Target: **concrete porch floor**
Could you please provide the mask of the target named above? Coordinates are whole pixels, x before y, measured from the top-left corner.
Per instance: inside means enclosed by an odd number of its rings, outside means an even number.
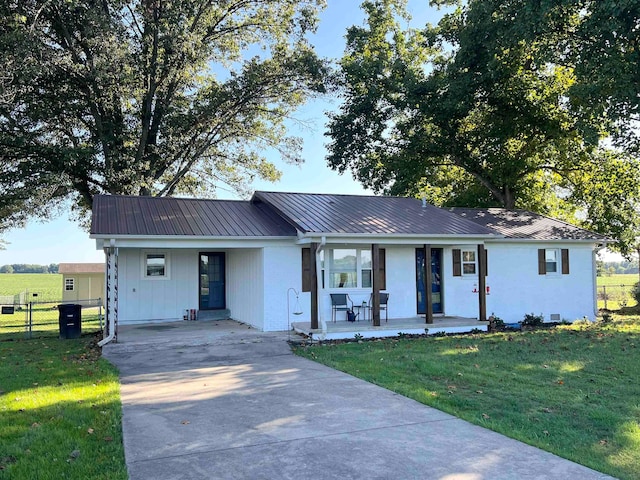
[[[340,321],[334,322],[330,321],[326,322],[326,333],[321,328],[312,330],[310,322],[292,322],[292,329],[297,333],[309,336],[316,339],[326,340],[353,339],[357,333],[364,338],[374,338],[398,336],[399,331],[406,334],[425,334],[425,329],[428,329],[428,334],[433,334],[441,332],[448,333],[463,333],[478,329],[484,331],[488,330],[488,322],[482,322],[471,318],[440,316],[434,317],[434,324],[427,324],[423,316],[409,318],[389,319],[387,323],[383,318],[379,327],[373,326],[372,322],[363,320],[354,322]]]

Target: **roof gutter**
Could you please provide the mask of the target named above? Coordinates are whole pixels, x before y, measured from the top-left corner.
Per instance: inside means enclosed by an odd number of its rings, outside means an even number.
[[[364,233],[349,234],[313,233],[303,233],[299,232],[297,237],[296,244],[300,245],[304,245],[317,242],[320,237],[328,241],[359,244],[365,243],[366,244],[375,243],[398,244],[405,243],[410,244],[417,243],[422,244],[427,239],[436,240],[440,240],[445,244],[456,244],[462,242],[478,241],[483,242],[494,240],[501,240],[505,237],[500,235],[478,234],[441,235],[427,234],[386,234]]]
[[[561,239],[562,238],[548,239],[520,238],[515,238],[504,236],[501,238],[494,238],[486,240],[488,242],[499,242],[522,243],[559,243],[557,242],[566,243],[600,244],[604,243],[606,247],[606,244],[608,242],[601,239],[571,239],[567,238]]]

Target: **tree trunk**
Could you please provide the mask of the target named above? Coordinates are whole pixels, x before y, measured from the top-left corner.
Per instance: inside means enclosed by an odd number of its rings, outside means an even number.
[[[503,190],[504,194],[502,199],[503,207],[509,209],[514,209],[515,207],[515,198],[512,191],[510,190],[509,186],[505,186]]]

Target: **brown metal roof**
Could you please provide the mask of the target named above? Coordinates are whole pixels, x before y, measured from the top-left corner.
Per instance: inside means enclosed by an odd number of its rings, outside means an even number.
[[[62,274],[74,274],[97,273],[105,273],[105,263],[60,263],[59,265],[58,272]]]
[[[512,210],[501,208],[489,208],[481,209],[456,207],[448,209],[464,218],[472,221],[478,224],[492,229],[508,238],[521,239],[548,240],[588,240],[601,241],[608,240],[605,236],[583,229],[562,221],[524,210]]]
[[[306,233],[358,234],[433,235],[496,235],[495,232],[444,210],[430,205],[423,207],[420,200],[402,197],[363,196],[351,195],[317,194],[268,192],[256,192],[253,197],[254,204],[266,203],[288,220],[299,230]]]
[[[203,200],[183,198],[99,195],[94,197],[91,233],[95,235],[184,236],[193,236],[216,237],[220,236],[239,237],[268,237],[295,236],[296,232],[287,222],[264,205],[256,205],[246,201],[216,200]]]

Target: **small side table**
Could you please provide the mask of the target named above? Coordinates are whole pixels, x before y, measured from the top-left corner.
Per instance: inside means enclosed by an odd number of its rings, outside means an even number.
[[[353,308],[355,312],[357,310],[356,318],[359,322],[359,316],[362,312],[363,318],[366,322],[368,320],[367,315],[367,311],[369,310],[369,306],[365,303],[364,303],[360,305],[353,305]]]

